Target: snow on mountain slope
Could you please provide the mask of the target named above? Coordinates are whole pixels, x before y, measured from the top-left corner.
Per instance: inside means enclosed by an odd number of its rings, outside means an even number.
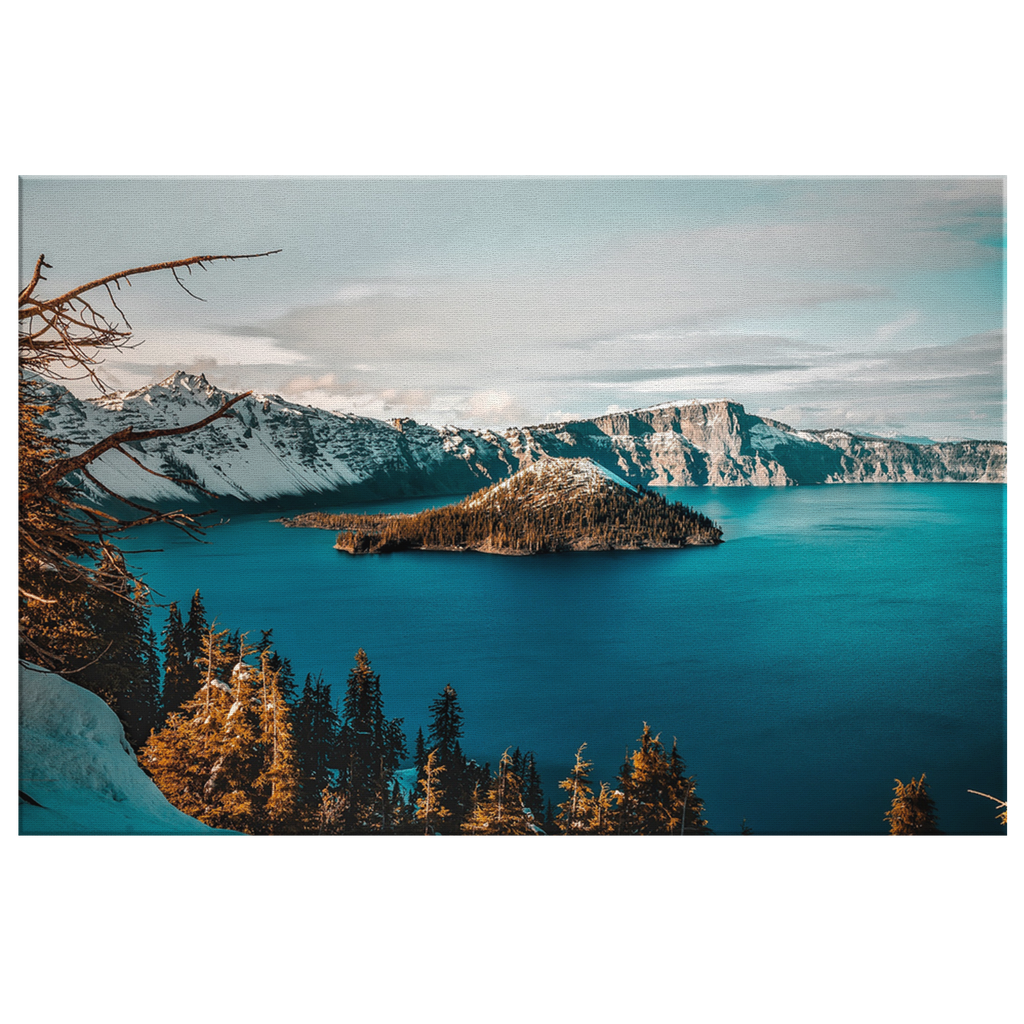
[[[613,472],[588,458],[569,459],[544,457],[526,465],[512,477],[497,483],[466,501],[469,507],[496,505],[515,488],[517,504],[522,505],[524,485],[536,484],[534,503],[542,505],[554,500],[563,504],[578,494],[592,494],[607,489],[610,483],[636,494],[638,489]]]
[[[100,697],[50,672],[34,666],[22,666],[20,673],[19,748],[20,834],[75,835],[118,834],[234,834],[209,827],[174,808],[139,766],[115,714]]]
[[[369,494],[419,493],[426,486],[446,486],[451,493],[470,488],[480,476],[501,478],[509,473],[494,435],[452,428],[423,427],[411,420],[384,422],[351,414],[336,414],[291,403],[276,395],[253,394],[234,407],[230,415],[192,434],[132,443],[125,446],[147,469],[173,477],[194,479],[213,493],[248,501],[282,496],[359,490]],[[194,423],[216,410],[228,396],[205,378],[178,372],[156,385],[87,402],[54,389],[57,405],[44,421],[49,433],[69,440],[73,454],[114,430],[163,428]],[[204,501],[202,493],[146,473],[118,452],[108,452],[96,463],[92,473],[103,483],[127,497],[155,501]]]
[[[213,493],[248,501],[297,496],[372,497],[467,493],[543,458],[588,458],[628,482],[656,486],[779,486],[870,481],[1005,481],[1006,444],[982,441],[921,445],[855,435],[842,430],[804,431],[747,413],[740,404],[728,401],[668,404],[573,421],[495,431],[424,425],[407,418],[387,422],[349,414],[337,414],[291,403],[279,396],[254,394],[244,399],[227,416],[191,434],[127,444],[128,449],[147,469],[174,477],[192,477]],[[158,384],[84,403],[55,385],[50,389],[56,408],[45,417],[44,430],[67,440],[73,453],[116,430],[159,428],[195,423],[217,409],[230,396],[199,376],[178,372]],[[159,502],[209,502],[202,493],[145,472],[120,453],[108,452],[93,466],[93,475],[115,491],[135,500]]]

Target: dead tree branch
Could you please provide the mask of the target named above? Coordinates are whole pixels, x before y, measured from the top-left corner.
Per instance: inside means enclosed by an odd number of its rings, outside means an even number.
[[[40,482],[44,485],[50,484],[80,469],[94,461],[107,451],[118,448],[123,444],[191,433],[227,415],[231,407],[253,393],[249,391],[238,395],[225,403],[212,414],[195,423],[179,427],[138,431],[133,426],[117,431],[77,455],[66,457],[55,462],[42,476]]]
[[[52,646],[38,609],[62,604],[71,592],[127,594],[127,585],[138,582],[109,536],[152,523],[171,524],[199,542],[204,528],[196,519],[210,513],[163,512],[131,501],[97,479],[87,468],[107,451],[118,451],[147,472],[210,494],[200,483],[151,471],[122,446],[132,443],[193,433],[231,414],[230,409],[252,393],[247,391],[224,402],[219,409],[190,425],[150,430],[121,429],[75,455],[67,454],[69,444],[42,431],[42,417],[54,406],[47,380],[89,380],[101,393],[111,390],[98,372],[105,353],[133,348],[131,324],[112,293],[135,276],[167,270],[191,296],[176,271],[223,261],[249,260],[277,253],[280,249],[254,254],[197,256],[136,267],[100,277],[49,299],[36,294],[50,264],[40,254],[26,286],[19,293],[19,591],[23,602],[19,632],[23,649],[41,663],[59,664],[61,656]],[[102,494],[140,513],[135,520],[121,519],[72,487],[66,478],[77,471]],[[114,313],[98,308],[92,292],[104,290]]]

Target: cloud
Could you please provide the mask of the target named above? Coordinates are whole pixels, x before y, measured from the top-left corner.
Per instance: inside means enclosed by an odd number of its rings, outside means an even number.
[[[640,384],[668,380],[682,380],[689,377],[726,377],[736,375],[750,375],[773,374],[812,369],[811,364],[713,364],[704,366],[640,367],[634,369],[626,368],[620,371],[609,371],[588,374],[588,383],[593,384],[620,383],[633,383]]]
[[[526,410],[521,403],[506,391],[481,391],[471,395],[464,401],[465,414],[468,421],[474,424],[502,424],[509,426],[525,424]]]
[[[153,328],[136,331],[135,339],[140,345],[110,358],[120,362],[171,366],[179,369],[206,359],[217,366],[295,366],[306,361],[306,354],[290,348],[272,335],[254,332]]]
[[[877,330],[875,336],[875,341],[883,343],[888,342],[893,336],[908,327],[915,325],[921,318],[919,312],[911,312],[902,317],[882,325]]]
[[[821,253],[823,228],[818,224],[777,225],[749,224],[615,238],[553,265],[527,264],[491,271],[409,276],[350,282],[335,290],[336,301],[298,307],[279,317],[237,328],[248,335],[270,334],[287,350],[303,353],[310,361],[337,370],[364,360],[370,352],[377,361],[403,360],[424,364],[446,361],[495,366],[509,356],[528,359],[532,364],[550,362],[561,348],[587,352],[604,343],[654,332],[707,332],[726,328],[738,317],[766,317],[843,302],[864,302],[887,294],[887,286],[835,273]],[[837,240],[842,231],[824,231],[834,262],[848,256]]]

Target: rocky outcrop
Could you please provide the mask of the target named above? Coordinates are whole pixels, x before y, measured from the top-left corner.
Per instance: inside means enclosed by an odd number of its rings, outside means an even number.
[[[130,452],[146,467],[169,476],[194,478],[211,492],[242,502],[294,499],[306,503],[362,498],[465,493],[506,477],[541,457],[588,458],[632,483],[653,486],[777,486],[871,482],[1006,482],[1006,444],[994,440],[918,444],[858,435],[839,430],[802,430],[751,414],[735,402],[681,403],[497,432],[424,425],[406,417],[387,422],[349,414],[337,414],[291,403],[276,395],[253,395],[239,403],[229,416],[191,434],[133,444]],[[44,425],[76,451],[120,428],[174,426],[199,421],[228,397],[205,378],[179,372],[156,385],[84,403],[54,384],[51,393],[56,406]],[[92,470],[99,480],[126,497],[160,503],[210,502],[202,493],[147,473],[117,452],[109,452]]]

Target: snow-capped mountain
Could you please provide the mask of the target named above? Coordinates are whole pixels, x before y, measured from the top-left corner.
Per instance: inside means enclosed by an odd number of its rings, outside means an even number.
[[[190,434],[127,444],[145,470],[118,452],[107,452],[90,470],[108,487],[127,497],[150,502],[210,503],[202,493],[144,471],[196,480],[213,493],[247,502],[282,498],[335,499],[465,493],[502,478],[545,456],[589,459],[634,485],[763,486],[863,482],[1005,482],[1006,444],[992,440],[916,444],[857,435],[841,430],[801,430],[750,414],[735,402],[681,403],[557,423],[495,431],[420,424],[408,418],[386,421],[298,405],[275,395],[254,394],[237,403],[230,415]],[[55,407],[45,418],[44,429],[67,442],[73,453],[122,428],[151,429],[191,424],[207,416],[231,396],[205,379],[179,371],[155,385],[83,402],[55,384],[50,388]]]

